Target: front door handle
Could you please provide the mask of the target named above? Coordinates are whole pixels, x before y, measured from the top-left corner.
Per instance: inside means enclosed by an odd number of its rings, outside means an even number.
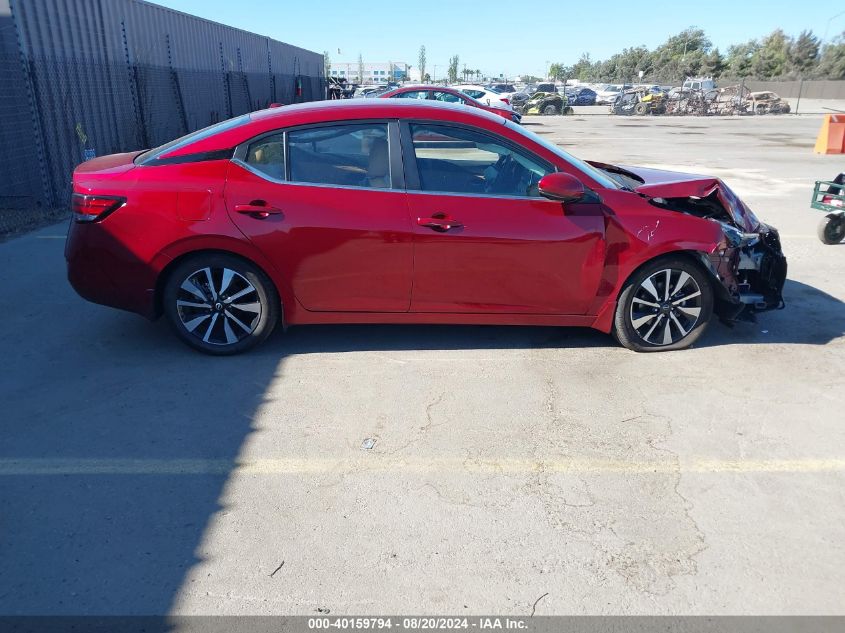
[[[438,232],[446,232],[450,230],[463,227],[461,222],[451,218],[443,213],[437,213],[429,217],[421,218],[417,218],[417,224],[420,226],[426,227]]]
[[[235,205],[234,210],[238,213],[248,215],[257,219],[266,219],[273,215],[278,215],[282,214],[282,210],[274,207],[268,206],[265,201],[257,200],[247,204],[243,204]]]

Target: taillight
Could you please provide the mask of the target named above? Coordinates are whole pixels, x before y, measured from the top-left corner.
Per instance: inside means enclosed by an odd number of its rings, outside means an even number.
[[[501,101],[506,104],[509,105],[510,105],[509,99],[505,98],[501,98]]]
[[[126,203],[126,198],[115,196],[87,195],[75,193],[72,198],[72,210],[75,221],[82,223],[100,221]]]

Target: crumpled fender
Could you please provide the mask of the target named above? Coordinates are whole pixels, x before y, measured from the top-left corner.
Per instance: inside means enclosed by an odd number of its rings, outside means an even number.
[[[652,205],[644,198],[637,198],[625,191],[604,191],[602,195],[607,209],[617,208],[626,210],[622,214],[607,213],[605,230],[607,247],[604,271],[593,303],[587,313],[596,315],[592,328],[607,332],[611,331],[618,296],[627,280],[636,269],[655,258],[672,253],[692,253],[709,258],[725,247],[725,236],[718,222],[666,210],[662,211]]]

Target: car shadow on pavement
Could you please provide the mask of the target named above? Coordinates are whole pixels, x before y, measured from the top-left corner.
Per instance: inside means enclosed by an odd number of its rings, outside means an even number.
[[[29,299],[25,310],[5,310],[10,315],[0,343],[8,370],[0,386],[3,415],[0,420],[0,556],[5,571],[0,577],[0,614],[83,615],[168,614],[178,603],[178,595],[191,592],[188,572],[202,573],[204,531],[221,509],[223,490],[272,382],[278,378],[286,356],[311,353],[378,350],[445,350],[578,348],[619,348],[610,336],[589,329],[543,327],[352,325],[291,328],[245,356],[222,358],[203,356],[180,344],[162,321],[156,324],[80,301],[61,279],[61,251],[24,238],[3,247],[18,259],[35,249],[46,265],[10,278],[6,302],[32,296],[29,287],[51,287],[55,291]],[[765,342],[823,344],[843,334],[845,303],[805,284],[789,281],[785,293],[788,309],[760,316],[760,325],[712,329],[704,338],[705,345]]]
[[[82,302],[56,281],[49,286],[59,290],[44,302],[33,301],[19,323],[12,323],[0,342],[8,372],[0,384],[3,413],[0,423],[0,551],[4,571],[0,576],[0,615],[160,615],[168,613],[185,581],[187,571],[203,560],[202,541],[207,526],[220,509],[222,490],[282,359],[272,346],[241,357],[214,358],[201,355],[178,343],[165,326]],[[52,323],[54,327],[33,329],[35,323]],[[20,335],[25,331],[38,332],[33,338]]]
[[[836,339],[845,335],[845,302],[805,283],[787,279],[783,293],[786,305],[784,309],[767,312],[757,315],[757,323],[740,322],[731,327],[727,327],[714,321],[709,329],[696,345],[698,347],[714,347],[724,345],[751,344],[786,344],[825,345]]]

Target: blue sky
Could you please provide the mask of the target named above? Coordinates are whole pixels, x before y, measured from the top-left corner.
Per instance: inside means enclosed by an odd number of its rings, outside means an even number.
[[[429,73],[436,64],[438,77],[445,71],[450,55],[459,54],[462,65],[496,75],[523,73],[542,74],[547,62],[575,63],[582,52],[589,52],[594,59],[602,59],[628,46],[644,45],[652,47],[692,24],[704,29],[723,53],[729,44],[764,35],[779,27],[796,36],[802,29],[811,29],[821,38],[831,17],[845,10],[841,0],[784,1],[702,0],[695,2],[636,2],[632,0],[596,0],[560,2],[499,0],[369,0],[365,2],[338,0],[154,0],[159,4],[320,52],[328,49],[334,61],[354,63],[360,51],[366,61],[402,61],[416,66],[419,46],[426,44]],[[830,22],[829,37],[845,30],[845,14]]]

